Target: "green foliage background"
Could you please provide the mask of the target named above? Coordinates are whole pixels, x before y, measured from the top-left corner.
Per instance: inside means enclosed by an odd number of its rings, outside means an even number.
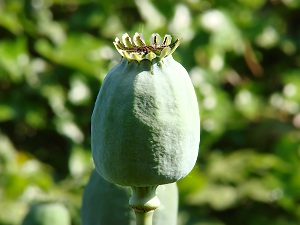
[[[300,2],[296,0],[180,0],[141,0],[129,1],[113,0],[0,0],[0,210],[0,225],[19,225],[31,202],[49,200],[60,201],[67,205],[74,225],[80,225],[79,212],[82,190],[93,167],[90,149],[90,118],[94,102],[102,81],[108,71],[119,62],[120,58],[112,43],[115,37],[127,32],[132,36],[136,32],[143,32],[146,39],[154,32],[171,34],[174,38],[181,38],[181,44],[174,56],[189,72],[197,93],[200,106],[202,127],[200,152],[197,164],[189,176],[178,182],[180,194],[179,225],[194,225],[293,225],[300,224],[300,30],[298,25],[300,20]]]

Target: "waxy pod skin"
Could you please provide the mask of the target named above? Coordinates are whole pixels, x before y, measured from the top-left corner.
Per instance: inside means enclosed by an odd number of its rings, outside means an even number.
[[[153,34],[150,41],[150,45],[146,45],[141,35],[136,33],[132,39],[126,34],[122,36],[122,43],[117,37],[114,43],[117,49],[122,56],[121,62],[111,69],[105,78],[97,97],[92,116],[91,127],[91,140],[92,154],[96,169],[103,178],[110,182],[124,186],[145,187],[154,186],[176,182],[186,176],[192,169],[196,163],[200,139],[200,122],[198,106],[196,95],[188,73],[182,65],[173,59],[172,54],[180,43],[178,39],[171,44],[171,35],[166,35],[162,40],[158,34]]]

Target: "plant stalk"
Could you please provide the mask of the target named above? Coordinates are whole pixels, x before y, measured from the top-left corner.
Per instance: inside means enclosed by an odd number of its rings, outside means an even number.
[[[154,212],[154,210],[153,210],[149,212],[141,212],[135,211],[136,219],[136,225],[152,225],[152,220]]]
[[[133,193],[129,201],[129,205],[132,207],[135,212],[136,218],[136,225],[152,225],[152,220],[154,212],[155,209],[159,207],[160,203],[158,198],[156,195],[156,190],[157,186],[139,187],[131,186]]]

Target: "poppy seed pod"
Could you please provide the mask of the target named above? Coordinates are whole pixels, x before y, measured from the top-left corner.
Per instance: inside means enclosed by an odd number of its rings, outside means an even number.
[[[71,218],[68,210],[62,203],[54,202],[40,202],[32,205],[29,210],[22,222],[22,225],[52,225],[56,224],[63,225],[71,225]]]
[[[141,35],[136,33],[132,41],[128,34],[124,34],[121,42],[117,37],[114,43],[116,48],[123,57],[119,64],[110,70],[105,78],[97,97],[92,116],[91,127],[91,140],[92,154],[96,169],[101,176],[112,183],[126,186],[145,187],[171,183],[175,182],[184,177],[191,171],[196,162],[200,138],[200,123],[198,105],[196,95],[188,73],[182,65],[173,59],[172,54],[179,45],[179,39],[171,43],[171,35],[166,35],[163,39],[157,34],[153,34],[148,46]]]

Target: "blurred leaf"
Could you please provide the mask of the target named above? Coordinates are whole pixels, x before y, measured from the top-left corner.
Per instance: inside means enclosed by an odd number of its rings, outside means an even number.
[[[248,198],[252,199],[256,201],[265,202],[269,202],[270,200],[270,189],[265,186],[259,179],[251,179],[239,185],[238,189],[239,195],[243,197],[244,198]]]
[[[239,0],[240,3],[247,7],[247,6],[253,8],[257,9],[261,7],[265,4],[266,1],[264,0],[252,0],[254,1],[248,0]]]
[[[23,30],[22,24],[21,23],[18,17],[18,13],[20,13],[22,6],[22,2],[13,0],[14,1],[6,1],[1,3],[0,8],[0,26],[2,26],[4,27],[11,32],[16,35],[20,34]]]
[[[183,179],[177,182],[179,190],[180,190],[180,197],[185,198],[185,197],[187,194],[197,192],[203,188],[206,182],[206,176],[205,178],[204,174],[200,173],[199,168],[198,169],[197,166]]]
[[[0,102],[0,122],[3,121],[9,120],[13,118],[14,117],[15,113],[12,107],[7,104],[1,104]]]
[[[235,97],[235,103],[237,108],[243,115],[251,120],[255,119],[258,115],[259,116],[263,107],[261,99],[253,93],[248,90],[244,89],[242,90],[240,90]]]
[[[71,155],[69,159],[69,167],[71,175],[75,178],[80,178],[93,168],[93,163],[91,157],[91,153],[86,151],[78,146],[75,146],[73,147]]]
[[[29,61],[29,57],[27,53],[27,42],[25,38],[24,37],[20,37],[15,40],[17,41],[7,40],[2,40],[0,43],[0,68],[2,67],[9,77],[12,82],[19,82],[22,80],[24,68],[26,67]]]
[[[244,45],[243,40],[240,32],[233,22],[229,16],[222,11],[218,10],[211,10],[204,13],[201,17],[201,23],[204,28],[211,32],[211,48],[221,51],[233,50],[238,53],[244,52]]]
[[[89,74],[96,75],[99,73],[99,68],[103,62],[97,55],[93,54],[98,49],[102,46],[101,42],[92,36],[86,34],[82,34],[78,35],[74,34],[69,36],[65,43],[60,46],[54,47],[50,45],[50,43],[43,39],[39,40],[36,44],[36,48],[38,52],[50,60],[56,63],[64,65],[71,68],[77,69]],[[76,48],[73,47],[76,46]]]
[[[19,225],[21,222],[25,214],[27,209],[26,206],[28,206],[24,203],[15,201],[9,201],[5,200],[7,201],[0,201],[0,209],[1,207],[0,216],[0,224],[3,225]]]
[[[233,207],[237,203],[238,199],[238,194],[237,190],[233,187],[224,185],[217,185],[209,184],[205,186],[205,188],[198,192],[199,193],[189,195],[186,200],[187,204],[196,205],[200,205],[207,204],[211,207],[216,210],[224,210]]]
[[[4,177],[5,174],[9,172],[15,168],[15,162],[14,162],[16,155],[16,150],[15,148],[7,136],[0,132],[0,171],[1,177]],[[1,183],[3,180],[0,178]],[[1,190],[1,185],[0,188]]]
[[[236,183],[234,184],[242,183],[249,179],[249,176],[261,176],[262,178],[268,173],[272,172],[273,170],[284,173],[288,171],[288,165],[284,163],[281,159],[273,155],[269,154],[263,154],[255,153],[254,151],[246,149],[234,152],[226,155],[226,156],[219,152],[215,152],[211,154],[210,162],[207,167],[207,172],[209,177],[214,180],[218,180],[223,182]]]

